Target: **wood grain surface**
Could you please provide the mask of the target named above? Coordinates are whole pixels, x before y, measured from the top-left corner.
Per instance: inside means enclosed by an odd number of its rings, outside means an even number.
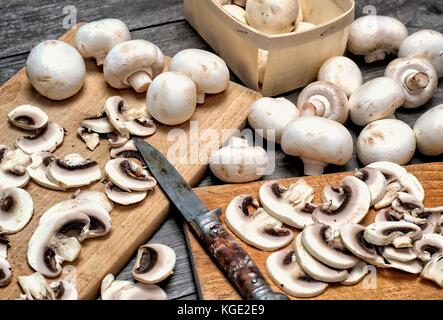
[[[120,95],[126,99],[130,105],[145,105],[145,94],[136,95],[132,90],[114,90],[107,85],[100,69],[96,67],[94,61],[87,60],[87,77],[85,85],[81,92],[72,98],[62,102],[53,102],[39,95],[29,84],[24,69],[0,88],[0,119],[5,119],[0,125],[1,136],[0,143],[12,146],[17,138],[26,133],[17,130],[6,121],[8,113],[15,107],[22,104],[32,104],[40,107],[48,113],[50,120],[58,123],[64,127],[67,132],[64,143],[54,154],[59,157],[72,153],[79,153],[84,157],[97,161],[102,169],[109,158],[109,150],[105,141],[93,152],[88,151],[85,145],[77,136],[76,131],[81,120],[100,111],[106,99],[111,96]],[[83,244],[81,254],[75,263],[78,273],[78,287],[80,299],[91,299],[96,297],[102,278],[108,273],[117,273],[123,268],[139,245],[143,244],[166,219],[169,208],[169,203],[157,187],[142,204],[128,207],[117,206],[111,214],[114,228],[109,236],[95,240],[87,241]],[[258,98],[258,94],[237,84],[232,83],[224,93],[207,97],[206,105],[200,106],[191,120],[196,122],[200,130],[207,128],[215,129],[219,135],[222,129],[240,128],[244,126],[250,103]],[[59,192],[46,190],[31,182],[26,188],[34,198],[35,212],[31,222],[21,233],[8,237],[11,241],[11,248],[7,255],[13,269],[14,279],[8,287],[0,289],[0,299],[14,299],[21,293],[16,280],[17,275],[26,275],[32,273],[26,262],[26,253],[28,241],[38,222],[40,216],[51,206],[70,197],[70,192]],[[175,164],[184,177],[192,186],[196,186],[205,173],[206,167],[203,162],[189,165],[181,161],[191,153],[187,148],[182,157]],[[172,127],[160,126],[158,132],[147,140],[164,153],[168,151],[168,134]],[[71,44],[75,33],[71,30],[61,38]],[[189,122],[177,128],[184,130],[189,137]],[[104,190],[103,183],[96,183],[91,189]],[[206,142],[202,139],[196,142],[202,147]]]
[[[391,269],[377,269],[377,277],[375,289],[370,289],[364,286],[364,282],[351,287],[344,286],[336,284],[330,285],[326,292],[315,299],[352,300],[350,299],[368,300],[433,299],[443,300],[443,291],[431,282],[420,280],[418,276]],[[189,229],[185,228],[194,268],[197,288],[201,299],[221,299],[225,300],[240,299],[240,297],[206,253]],[[241,185],[231,185],[197,188],[195,190],[198,196],[209,209],[221,208],[224,212],[230,201],[235,197],[242,194],[254,195],[258,200],[258,192],[262,182]],[[408,166],[409,171],[417,176],[426,191],[425,205],[430,206],[443,205],[443,163],[427,164]],[[303,178],[317,191],[315,201],[320,201],[320,193],[324,186],[338,184],[343,177],[350,173],[342,173]],[[266,259],[271,253],[260,251],[246,244],[237,238],[240,243],[258,265],[260,269],[275,289],[280,290],[269,280],[264,267]],[[375,212],[371,211],[361,224],[367,225],[374,221]],[[292,178],[279,181],[287,186],[300,178]]]

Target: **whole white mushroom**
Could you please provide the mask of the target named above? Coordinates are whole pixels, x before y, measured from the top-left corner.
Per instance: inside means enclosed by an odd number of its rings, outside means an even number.
[[[417,143],[418,149],[422,154],[429,156],[437,156],[443,153],[443,104],[435,107],[423,114],[417,121],[414,126],[414,131],[417,139]]]

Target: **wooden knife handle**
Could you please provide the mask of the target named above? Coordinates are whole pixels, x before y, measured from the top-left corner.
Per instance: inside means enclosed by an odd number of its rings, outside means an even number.
[[[221,223],[219,219],[221,209],[215,209],[192,220],[191,224],[201,241],[205,244],[207,249],[225,275],[244,299],[251,300],[289,300],[286,295],[273,291],[250,256],[235,240],[227,231]]]

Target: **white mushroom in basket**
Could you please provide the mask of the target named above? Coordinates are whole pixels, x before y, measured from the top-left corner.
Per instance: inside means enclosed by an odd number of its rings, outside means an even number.
[[[169,277],[173,272],[176,261],[176,255],[173,249],[165,245],[159,244],[150,244],[139,247],[136,262],[132,270],[132,275],[136,280],[146,284],[157,284]]]
[[[28,57],[26,64],[26,74],[32,86],[42,95],[52,100],[64,100],[73,96],[79,92],[84,83],[86,75],[86,70],[84,61],[81,55],[76,49],[65,42],[57,40],[50,40],[42,42],[32,49]]]
[[[105,167],[105,171],[108,178],[112,183],[121,189],[128,192],[132,191],[145,192],[152,189],[156,186],[157,182],[143,167],[140,161],[133,159],[118,158],[109,161]]]
[[[345,123],[349,114],[349,102],[346,93],[340,88],[333,83],[322,81],[319,81],[312,83],[303,89],[298,98],[298,106],[301,116],[313,116],[322,117],[342,123]]]
[[[17,127],[26,130],[37,130],[43,128],[48,122],[48,115],[43,111],[39,108],[31,105],[22,105],[15,108],[8,114],[8,118],[11,123]]]
[[[75,37],[75,46],[84,58],[94,58],[98,66],[104,65],[105,58],[109,51],[118,44],[130,40],[131,36],[128,27],[121,20],[115,19],[102,19],[82,25],[77,31]]]
[[[233,4],[226,4],[228,5],[223,5],[223,9],[227,11],[228,14],[239,21],[244,24],[247,24],[246,16],[246,12],[245,9],[237,5]]]
[[[102,281],[101,290],[101,298],[104,300],[166,300],[167,296],[163,289],[156,285],[148,285],[139,283],[135,283],[131,281],[120,280],[116,280],[112,274],[108,274]]]
[[[34,212],[34,204],[31,195],[25,190],[17,188],[8,188],[0,191],[0,234],[13,234],[22,230],[29,222]]]
[[[0,144],[0,188],[10,188],[14,187],[19,188],[26,186],[30,179],[30,178],[26,171],[26,168],[29,164],[31,159],[29,156],[19,149],[14,150]]]
[[[304,163],[304,171],[306,175],[321,175],[328,164],[344,165],[351,159],[353,151],[353,142],[351,134],[344,126],[337,122],[325,118],[315,117],[302,117],[292,122],[291,122],[285,130],[282,137],[282,149],[286,154],[300,157]]]
[[[401,44],[408,35],[408,31],[406,27],[402,22],[395,18],[386,16],[368,15],[359,18],[352,23],[349,36],[348,47],[349,51],[357,55],[364,55],[366,63],[371,63],[385,59],[387,54],[397,54]]]
[[[34,135],[26,136],[18,139],[15,144],[17,148],[19,148],[24,152],[30,155],[35,153],[42,152],[52,152],[56,150],[58,146],[62,144],[65,134],[65,130],[59,124],[55,123],[48,122],[45,126],[37,130]]]
[[[363,78],[362,73],[360,69],[355,62],[350,59],[346,57],[341,56],[337,56],[329,59],[324,62],[319,71],[317,77],[319,81],[324,81],[332,83],[337,86],[346,93],[348,97],[361,86],[363,82]]]
[[[387,186],[388,186],[386,178],[379,170],[367,167],[361,169],[353,175],[358,178],[364,182],[368,186],[371,196],[371,207],[380,201],[381,201],[386,194],[387,190]]]
[[[440,125],[443,121],[443,105],[438,105],[425,113],[417,120],[414,126],[414,130],[416,137],[418,150],[423,154],[429,156],[435,156],[443,154],[443,139],[441,139],[443,132],[443,127]]]
[[[274,251],[286,246],[292,241],[294,236],[292,231],[288,228],[284,227],[282,223],[273,217],[262,208],[259,207],[258,201],[251,196],[247,195],[240,195],[232,200],[228,206],[225,213],[225,221],[230,230],[234,232],[238,237],[248,244],[264,251]]]
[[[397,248],[407,248],[412,246],[412,242],[418,240],[422,237],[422,230],[416,225],[412,223],[403,221],[394,222],[388,221],[390,222],[380,222],[374,223],[368,226],[365,231],[363,236],[366,241],[370,243],[378,246],[382,246],[393,245]]]
[[[106,57],[103,68],[104,76],[109,85],[116,89],[123,89],[132,87],[137,93],[146,92],[152,81],[156,77],[164,70],[165,63],[163,54],[158,46],[148,41],[144,40],[131,40],[119,44],[112,48]]]
[[[218,56],[210,52],[198,49],[186,49],[176,54],[172,59],[168,70],[176,72],[181,72],[193,80],[197,88],[197,103],[202,105],[205,101],[205,94],[217,94],[226,90],[229,85],[229,70],[225,62]]]

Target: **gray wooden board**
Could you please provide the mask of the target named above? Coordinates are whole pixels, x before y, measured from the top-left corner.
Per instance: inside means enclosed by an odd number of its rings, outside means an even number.
[[[78,13],[78,21],[90,21],[102,18],[112,17],[121,19],[127,23],[132,32],[133,38],[147,39],[159,45],[166,55],[172,55],[185,48],[196,48],[209,49],[207,45],[183,19],[182,0],[137,0],[133,1],[115,0],[83,0],[79,1],[57,0],[46,0],[34,1],[14,0],[10,1],[0,0],[0,85],[23,67],[30,49],[40,41],[51,38],[56,38],[64,32],[63,23],[64,13],[63,8],[68,5],[74,5]],[[363,14],[364,8],[372,10],[368,5],[374,6],[378,13],[397,17],[406,24],[411,32],[424,28],[432,28],[443,32],[443,0],[357,0],[356,13],[358,17]],[[169,245],[176,251],[178,260],[175,273],[169,280],[162,284],[171,299],[197,299],[196,293],[181,225],[181,220],[174,217],[175,213],[172,213],[170,218],[158,231],[150,241]],[[302,164],[299,159],[284,155],[279,148],[276,152],[276,171],[266,179],[273,179],[300,176],[302,172]],[[431,102],[418,110],[410,111],[402,109],[397,112],[397,117],[412,126],[420,114],[443,101],[443,84],[440,84],[438,92]],[[387,62],[365,65],[362,59],[352,56],[359,64],[367,81],[383,74]],[[331,166],[327,168],[327,173],[351,170],[360,167],[355,154],[353,158],[346,166]],[[443,157],[431,158],[416,154],[411,163],[443,161]],[[208,171],[206,178],[201,183],[201,187],[220,183]],[[133,259],[124,270],[118,275],[119,279],[130,279],[130,269],[134,263]],[[283,95],[292,101],[296,102],[299,91]],[[361,129],[349,124],[350,128],[355,139]]]

